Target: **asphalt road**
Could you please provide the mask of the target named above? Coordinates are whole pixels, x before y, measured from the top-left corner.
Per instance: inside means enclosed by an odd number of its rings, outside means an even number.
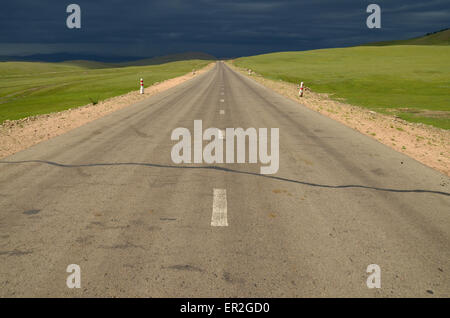
[[[349,296],[376,297],[417,296],[421,297],[450,296],[450,194],[449,178],[355,131],[268,90],[219,62],[212,70],[174,88],[2,160],[0,164],[0,296],[125,297],[271,297]],[[216,170],[205,164],[176,165],[171,161],[172,130],[180,126],[192,130],[195,119],[203,119],[203,127],[232,128],[280,128],[280,169],[275,175],[259,175],[260,164],[220,164]],[[81,289],[69,289],[66,285],[68,264],[78,264],[81,269]],[[381,269],[381,289],[369,289],[366,284],[368,264],[378,264]],[[219,210],[217,226],[211,226],[215,209]]]

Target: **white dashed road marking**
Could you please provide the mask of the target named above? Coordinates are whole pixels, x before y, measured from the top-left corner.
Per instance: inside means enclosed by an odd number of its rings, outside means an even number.
[[[225,110],[220,110],[220,115],[224,115],[225,114]]]
[[[220,102],[224,102],[226,100],[222,99],[221,98]]]
[[[226,189],[213,189],[213,208],[211,222],[211,226],[228,226],[227,217],[227,206]]]

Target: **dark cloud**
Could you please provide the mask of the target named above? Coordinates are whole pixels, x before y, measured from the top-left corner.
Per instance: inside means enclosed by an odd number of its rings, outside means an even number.
[[[148,56],[187,51],[202,51],[218,56],[236,56],[286,50],[299,50],[352,45],[375,41],[408,38],[447,27],[450,14],[450,3],[446,0],[413,1],[409,0],[371,0],[307,0],[246,0],[242,1],[194,0],[135,1],[115,0],[73,0],[66,2],[59,0],[22,0],[8,1],[2,0],[0,15],[0,55],[62,52],[103,55]],[[82,11],[82,30],[70,30],[66,28],[66,6],[71,3],[80,4]],[[369,30],[366,26],[366,6],[371,3],[378,3],[382,9],[382,30]]]

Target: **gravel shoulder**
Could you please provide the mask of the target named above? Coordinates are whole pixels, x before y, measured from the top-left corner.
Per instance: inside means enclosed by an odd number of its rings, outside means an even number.
[[[145,88],[145,93],[141,95],[138,90],[126,94],[101,101],[95,105],[91,104],[59,112],[25,118],[20,120],[8,121],[3,122],[0,126],[0,159],[4,158],[41,142],[57,136],[123,108],[134,104],[149,97],[171,88],[182,83],[211,69],[215,63],[212,63],[204,68],[195,72],[195,74],[191,73],[164,81]]]
[[[249,76],[248,71],[237,67],[230,63],[227,64],[234,69],[251,78],[265,86],[303,105],[333,119],[366,135],[371,137],[397,151],[403,153],[420,162],[443,173],[450,177],[450,131],[419,123],[411,123],[396,117],[378,113],[364,108],[331,99],[329,95],[316,93],[306,87],[303,98],[298,97],[298,90],[297,85],[290,83],[273,81],[253,72]]]

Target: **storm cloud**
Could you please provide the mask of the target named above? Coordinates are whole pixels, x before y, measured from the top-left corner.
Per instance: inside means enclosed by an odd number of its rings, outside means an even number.
[[[25,0],[7,1],[2,0],[0,12],[0,55],[23,55],[62,52],[108,56],[150,56],[189,51],[201,51],[220,57],[251,55],[276,51],[299,50],[356,45],[376,41],[411,38],[448,27],[448,19],[450,15],[450,4],[448,0],[413,1],[409,0],[383,1],[337,0],[245,0],[241,1],[197,0],[132,1],[118,0],[73,0],[69,2],[58,0]],[[366,8],[371,3],[380,4],[382,12],[382,29],[368,29],[366,25]],[[82,13],[82,29],[67,29],[66,24],[66,7],[72,3],[80,5]]]

